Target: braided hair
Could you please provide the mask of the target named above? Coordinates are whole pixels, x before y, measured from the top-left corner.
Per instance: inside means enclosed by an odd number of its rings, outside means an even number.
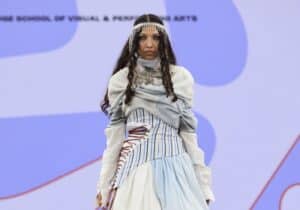
[[[138,36],[142,29],[142,28],[134,35],[132,43],[132,48],[133,49],[129,50],[129,38],[123,48],[113,71],[112,76],[126,66],[128,66],[129,71],[127,76],[128,82],[125,92],[125,104],[129,104],[131,100],[135,93],[134,89],[132,87],[133,83],[134,71],[137,61],[137,53],[139,45],[139,36]],[[173,94],[173,102],[177,100],[177,96],[174,91],[173,84],[171,79],[170,68],[170,64],[176,65],[176,58],[174,53],[169,39],[167,35],[160,31],[158,31],[160,36],[159,37],[159,44],[158,48],[161,62],[160,64],[162,73],[162,82],[165,88],[167,97]],[[151,22],[159,23],[163,25],[162,20],[157,16],[153,14],[145,14],[138,17],[134,22],[134,26],[140,23]],[[104,98],[101,103],[101,109],[106,115],[108,114],[107,109],[109,107],[108,90],[107,88]]]

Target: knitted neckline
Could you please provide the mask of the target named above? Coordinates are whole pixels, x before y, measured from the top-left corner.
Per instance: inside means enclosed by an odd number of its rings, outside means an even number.
[[[143,67],[139,69],[141,70],[152,71],[156,71],[160,70],[160,57],[158,56],[155,58],[150,60],[142,58],[143,57],[138,57],[137,60],[137,66],[139,67]]]

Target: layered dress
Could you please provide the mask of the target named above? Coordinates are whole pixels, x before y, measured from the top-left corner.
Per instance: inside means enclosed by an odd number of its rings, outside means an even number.
[[[139,57],[134,74],[133,85],[135,93],[130,104],[125,104],[125,91],[127,83],[128,66],[122,69],[112,76],[109,82],[108,93],[110,104],[109,111],[110,121],[105,130],[107,145],[102,157],[102,166],[97,187],[97,193],[101,193],[104,205],[109,204],[107,209],[116,210],[209,210],[205,200],[215,201],[214,195],[211,188],[211,169],[205,165],[203,152],[197,143],[197,121],[192,110],[193,88],[194,79],[188,70],[182,66],[170,65],[170,70],[174,91],[178,97],[177,101],[172,102],[172,96],[166,97],[166,92],[162,82],[162,74],[160,70],[159,59],[152,60],[149,66],[154,67],[149,70],[148,62]]]

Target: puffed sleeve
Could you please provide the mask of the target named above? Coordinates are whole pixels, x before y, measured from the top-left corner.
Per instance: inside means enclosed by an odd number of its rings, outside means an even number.
[[[118,72],[110,78],[108,86],[108,97],[110,105],[108,108],[109,122],[107,126],[104,131],[106,138],[106,147],[103,153],[101,163],[102,165],[100,173],[97,184],[97,195],[99,192],[101,193],[103,206],[107,206],[107,202],[109,199],[109,194],[111,181],[117,168],[117,162],[119,157],[119,153],[122,145],[123,140],[126,134],[125,127],[125,119],[121,107],[124,100],[125,91],[126,85],[124,81],[125,80],[121,80],[125,72]]]
[[[179,135],[182,137],[186,150],[190,157],[193,163],[195,173],[199,184],[201,188],[206,200],[215,201],[215,197],[212,188],[211,169],[205,165],[204,153],[198,144],[198,137],[196,132],[197,126],[197,120],[192,109],[193,92],[194,80],[191,74],[188,70],[184,69],[184,76],[180,78],[185,78],[185,82],[181,81],[183,83],[181,91],[186,92],[184,100],[182,100],[181,113],[181,117],[179,129]]]

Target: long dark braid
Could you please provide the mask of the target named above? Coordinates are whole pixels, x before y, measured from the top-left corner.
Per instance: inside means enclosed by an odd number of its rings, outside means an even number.
[[[174,96],[172,100],[173,102],[177,100],[177,96],[174,91],[173,86],[173,84],[171,78],[169,62],[167,50],[166,50],[168,46],[164,46],[167,44],[166,40],[162,40],[162,39],[166,39],[165,38],[162,32],[158,32],[160,33],[160,37],[162,37],[159,47],[161,63],[161,67],[162,75],[163,80],[162,81],[165,88],[166,89],[167,97],[172,94]]]
[[[126,43],[122,50],[121,54],[113,71],[112,74],[113,75],[122,69],[123,67],[128,66],[129,71],[127,76],[128,82],[125,92],[125,104],[129,104],[131,100],[135,93],[135,92],[132,88],[133,82],[134,70],[136,66],[138,46],[139,46],[139,31],[133,39],[132,47],[132,51],[129,53],[129,39]],[[177,97],[174,91],[170,71],[170,64],[176,65],[176,58],[174,53],[169,39],[164,33],[159,31],[160,34],[159,39],[159,53],[161,61],[162,81],[165,88],[167,97],[173,94],[173,102],[177,100]],[[138,17],[134,23],[134,25],[145,22],[149,22],[149,21],[158,23],[163,24],[162,20],[157,16],[152,14],[143,15]],[[107,109],[109,105],[108,92],[107,88],[103,101],[101,103],[101,108],[103,112],[107,115]]]
[[[137,53],[138,43],[138,36],[135,36],[133,42],[132,49],[132,54],[130,57],[128,67],[129,71],[127,77],[128,80],[128,84],[126,88],[125,94],[126,96],[125,100],[125,104],[131,103],[130,102],[131,100],[135,93],[135,92],[132,88],[133,79],[134,75],[134,70],[136,66],[137,61],[137,57],[135,53],[136,51]]]

